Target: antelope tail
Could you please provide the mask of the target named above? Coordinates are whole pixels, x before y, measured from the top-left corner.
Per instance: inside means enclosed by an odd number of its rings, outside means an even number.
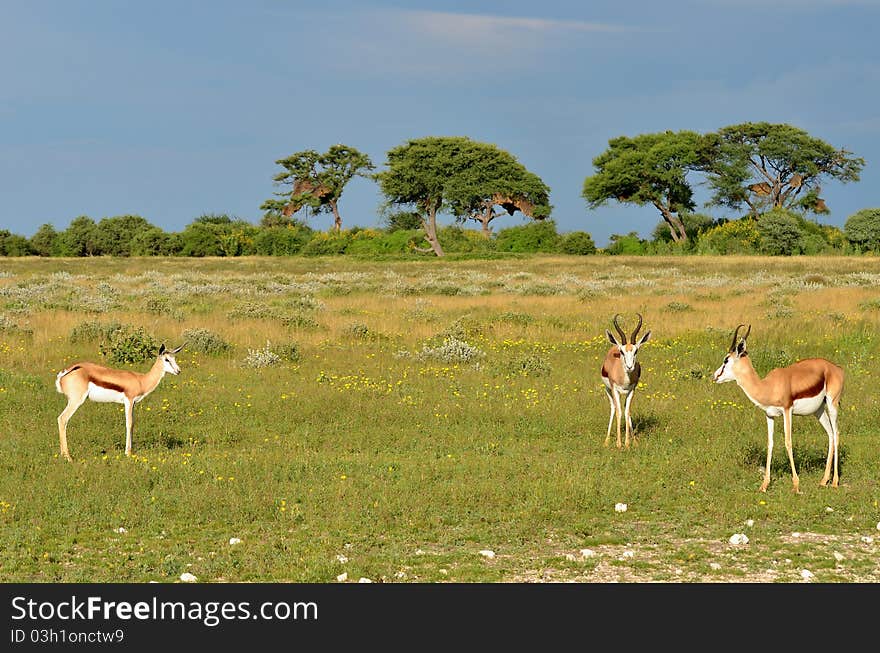
[[[64,394],[60,384],[61,379],[68,374],[74,370],[79,369],[80,365],[74,365],[59,372],[56,376],[55,384],[57,392]]]

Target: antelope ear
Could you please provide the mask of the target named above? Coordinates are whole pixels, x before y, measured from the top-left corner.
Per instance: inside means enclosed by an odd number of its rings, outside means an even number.
[[[165,344],[163,343],[162,343],[159,349],[159,350],[158,354],[160,355],[164,353],[166,350]]]
[[[737,346],[736,351],[737,355],[740,356],[746,354],[746,342],[743,338],[743,340],[741,340]]]
[[[644,335],[640,340],[638,344],[638,346],[640,346],[647,342],[649,340],[651,333],[651,331],[647,331]]]
[[[180,345],[180,346],[172,350],[170,350],[170,353],[175,354],[181,351],[183,347],[183,345]]]
[[[606,334],[610,342],[615,345],[620,346],[620,344],[616,339],[615,337],[610,331],[606,330]]]

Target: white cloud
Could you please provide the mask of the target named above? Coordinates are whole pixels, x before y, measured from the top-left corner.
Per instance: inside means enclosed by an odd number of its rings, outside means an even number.
[[[338,46],[331,54],[336,68],[370,76],[394,75],[467,76],[472,73],[476,76],[539,69],[553,53],[594,43],[598,45],[617,35],[647,31],[637,26],[575,20],[411,10],[396,11],[383,10],[361,12],[333,22]]]

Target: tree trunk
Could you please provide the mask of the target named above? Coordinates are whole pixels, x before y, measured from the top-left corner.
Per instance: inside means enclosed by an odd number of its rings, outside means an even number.
[[[436,210],[432,208],[428,212],[428,216],[422,218],[422,222],[425,233],[425,236],[435,254],[439,257],[446,256],[441,246],[437,237],[436,216]]]
[[[334,217],[334,222],[333,231],[340,232],[342,228],[342,220],[337,207],[337,203],[334,199],[327,202],[330,206]]]
[[[655,201],[654,205],[658,209],[669,226],[670,232],[674,242],[679,243],[686,242],[688,239],[684,226],[680,218],[667,207]]]
[[[486,207],[485,212],[478,216],[482,226],[482,234],[487,240],[491,238],[491,229],[489,223],[496,217],[493,210],[493,206],[490,202]]]

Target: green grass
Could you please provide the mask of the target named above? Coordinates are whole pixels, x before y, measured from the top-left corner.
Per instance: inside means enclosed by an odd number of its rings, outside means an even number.
[[[339,258],[0,260],[0,313],[16,326],[0,333],[0,577],[9,582],[174,582],[186,570],[203,582],[335,582],[337,575],[391,582],[625,581],[800,582],[803,568],[823,582],[877,582],[880,509],[877,392],[880,313],[861,308],[875,298],[880,262],[874,259],[723,257],[625,258],[548,256],[512,259],[372,263]],[[740,321],[753,324],[749,347],[759,373],[804,357],[825,356],[848,372],[841,416],[841,488],[819,488],[828,440],[817,421],[799,416],[794,423],[794,446],[802,493],[794,495],[779,425],[768,493],[758,493],[766,448],[765,418],[735,385],[710,382]],[[88,322],[132,324],[173,348],[188,330],[204,329],[231,346],[207,353],[186,349],[177,357],[183,374],[167,378],[136,410],[133,458],[125,458],[122,407],[87,402],[67,428],[73,464],[59,458],[56,418],[66,402],[54,389],[54,373],[78,359],[101,361],[99,338],[70,340],[71,331]],[[628,325],[638,310],[653,336],[640,353],[644,380],[632,403],[638,444],[629,450],[603,447],[609,408],[598,376],[614,312]],[[484,353],[467,364],[418,355],[451,334]],[[244,365],[248,353],[267,344],[296,348],[297,356],[264,368]],[[783,298],[792,316],[768,315],[767,294]],[[734,547],[728,541],[732,533],[747,533],[750,543]],[[127,366],[145,372],[148,362]]]

